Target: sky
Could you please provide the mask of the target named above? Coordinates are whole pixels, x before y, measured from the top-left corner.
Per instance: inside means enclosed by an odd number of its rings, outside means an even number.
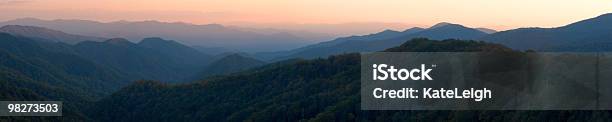
[[[78,19],[93,20],[105,22],[124,20],[138,21],[147,20],[154,20],[170,22],[184,22],[198,24],[208,24],[213,23],[230,25],[259,26],[263,27],[282,28],[288,25],[321,25],[355,23],[381,23],[398,28],[404,28],[404,26],[419,26],[426,27],[441,22],[448,22],[460,24],[472,27],[485,27],[499,30],[503,30],[521,27],[557,27],[581,20],[612,12],[612,0],[0,0],[0,21],[4,21],[19,18],[30,17],[44,19]]]

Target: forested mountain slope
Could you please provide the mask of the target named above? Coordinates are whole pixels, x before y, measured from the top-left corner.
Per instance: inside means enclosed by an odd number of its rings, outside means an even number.
[[[190,84],[174,85],[166,84],[154,81],[141,81],[131,85],[96,103],[96,108],[91,108],[89,115],[95,115],[99,121],[241,121],[298,121],[302,120],[325,121],[360,121],[437,120],[441,121],[458,120],[468,121],[473,120],[508,121],[517,120],[551,121],[579,119],[587,119],[594,116],[609,116],[609,112],[561,111],[366,111],[360,110],[360,80],[360,58],[359,54],[354,53],[328,57],[327,59],[297,60],[275,63],[230,76],[213,78]],[[480,52],[501,53],[500,57],[483,57],[497,60],[508,65],[496,65],[504,68],[492,68],[492,66],[483,66],[483,77],[490,78],[498,78],[485,75],[488,71],[492,73],[506,70],[518,61],[524,53],[515,51],[500,45],[474,41],[452,40],[437,41],[419,38],[409,41],[399,46],[385,50],[393,52]],[[503,79],[509,81],[514,79],[510,78]]]

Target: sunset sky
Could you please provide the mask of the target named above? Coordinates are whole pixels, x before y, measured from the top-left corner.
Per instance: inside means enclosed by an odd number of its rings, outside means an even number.
[[[440,22],[449,22],[461,24],[473,27],[486,27],[501,30],[519,27],[554,27],[612,12],[612,0],[273,0],[134,0],[125,2],[129,0],[0,0],[0,21],[4,21],[18,18],[31,17],[45,19],[80,19],[95,20],[104,22],[122,20],[154,20],[174,22],[178,21],[199,24],[217,23],[224,24],[242,24],[246,23],[255,24],[334,24],[364,22],[399,23],[409,25],[419,25],[428,26]]]

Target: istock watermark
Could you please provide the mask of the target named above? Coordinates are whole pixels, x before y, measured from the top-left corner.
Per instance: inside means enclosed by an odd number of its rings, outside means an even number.
[[[612,74],[612,54],[604,53],[527,53],[519,52],[515,53],[499,52],[472,52],[468,53],[458,52],[378,52],[362,54],[361,63],[361,109],[366,110],[612,110],[612,88],[603,86],[612,86],[612,76],[603,74]]]

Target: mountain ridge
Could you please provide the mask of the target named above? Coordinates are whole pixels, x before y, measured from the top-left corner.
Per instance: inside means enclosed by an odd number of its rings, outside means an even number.
[[[75,44],[84,41],[102,41],[107,39],[99,37],[94,37],[78,35],[70,34],[60,31],[50,29],[42,27],[31,26],[15,25],[6,25],[1,27],[0,28],[0,32],[10,33],[11,34],[20,36],[24,36],[41,40],[45,41],[58,42],[62,42],[70,44]]]
[[[304,58],[308,59],[345,53],[378,51],[401,44],[404,40],[409,40],[413,38],[427,38],[440,40],[443,39],[461,39],[472,40],[480,38],[488,34],[472,28],[466,27],[462,25],[443,22],[426,29],[420,28],[411,28],[401,32],[389,30],[367,35],[358,36],[340,37],[333,40],[306,46],[291,50],[272,53],[260,53],[255,55],[265,60],[276,61],[293,58]]]
[[[293,34],[303,34],[299,32],[287,32],[279,31],[275,33],[259,33],[255,31],[248,31],[244,29],[230,27],[217,24],[211,24],[201,25],[178,22],[142,21],[127,21],[101,22],[85,20],[65,20],[61,19],[55,20],[44,20],[32,18],[26,18],[24,19],[18,19],[0,22],[0,25],[19,25],[38,26],[62,31],[79,35],[114,38],[125,38],[129,40],[137,40],[149,37],[153,37],[157,36],[177,40],[184,44],[191,46],[195,45],[212,47],[224,47],[249,52],[272,51],[289,49],[305,45],[311,43],[306,37],[312,37],[307,35],[303,36],[296,36]],[[94,29],[87,29],[85,28],[96,28]],[[252,43],[256,41],[259,43]]]
[[[206,78],[210,76],[219,75],[226,75],[242,71],[259,66],[266,64],[266,62],[258,60],[254,58],[249,57],[234,53],[235,54],[230,54],[223,57],[214,61],[200,71],[194,76],[193,80],[200,80]]]
[[[520,28],[498,32],[484,37],[480,39],[486,41],[503,44],[515,49],[524,50],[533,49],[531,50],[548,51],[572,51],[576,50],[589,51],[611,51],[612,49],[607,47],[609,47],[608,43],[599,43],[612,40],[612,34],[608,33],[612,31],[612,12],[591,18],[568,24],[564,26],[551,28]],[[606,44],[606,45],[582,47],[574,45],[592,45],[592,43]],[[563,48],[561,47],[575,47],[575,49]]]

